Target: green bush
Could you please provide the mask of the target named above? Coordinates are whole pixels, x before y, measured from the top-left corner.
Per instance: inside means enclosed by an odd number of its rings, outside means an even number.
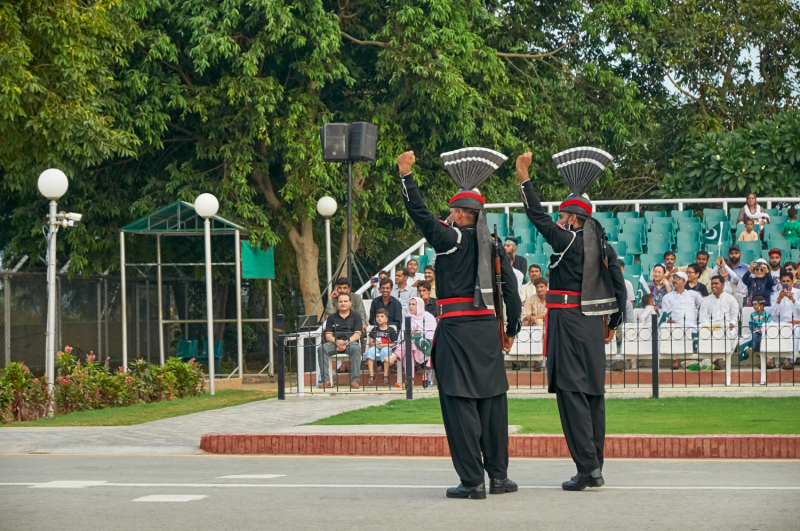
[[[57,353],[57,371],[52,400],[58,414],[115,407],[122,407],[138,403],[147,403],[199,395],[203,392],[203,370],[192,360],[187,363],[172,357],[163,367],[150,364],[140,359],[129,365],[127,374],[121,366],[115,371],[110,370],[108,357],[102,364],[92,352],[82,360],[74,356],[68,345],[63,351]],[[33,377],[27,367],[19,363],[10,363],[0,380],[0,419],[7,417],[14,418],[18,421],[37,419],[45,415],[51,406],[51,397],[47,394],[47,376],[40,379]]]

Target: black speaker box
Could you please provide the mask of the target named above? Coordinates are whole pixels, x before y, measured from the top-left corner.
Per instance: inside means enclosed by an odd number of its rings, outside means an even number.
[[[320,130],[323,159],[326,162],[346,162],[349,157],[349,124],[345,123],[326,123]]]
[[[349,151],[350,159],[354,161],[374,161],[376,158],[376,147],[378,130],[376,126],[372,124],[364,122],[356,122],[350,125],[349,146]]]
[[[316,371],[317,367],[317,349],[319,346],[319,337],[306,337],[303,350],[304,362],[304,372],[307,373]]]

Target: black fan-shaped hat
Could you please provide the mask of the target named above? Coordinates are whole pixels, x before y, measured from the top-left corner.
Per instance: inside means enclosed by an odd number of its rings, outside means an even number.
[[[487,180],[507,159],[505,155],[487,148],[469,147],[445,153],[440,155],[449,173],[461,190],[471,190],[477,187]]]
[[[613,159],[610,154],[600,149],[591,147],[576,147],[553,155],[553,160],[566,183],[573,195],[580,196],[585,193],[594,182],[603,172]]]

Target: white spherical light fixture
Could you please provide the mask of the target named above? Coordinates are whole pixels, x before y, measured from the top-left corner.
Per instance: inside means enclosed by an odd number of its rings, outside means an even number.
[[[326,218],[332,217],[337,210],[337,204],[334,198],[328,196],[324,196],[318,200],[317,207],[319,214]]]
[[[68,190],[68,180],[65,174],[59,169],[52,168],[46,170],[40,174],[37,185],[40,193],[48,199],[53,200],[59,199]]]
[[[219,207],[219,203],[216,197],[209,193],[203,193],[196,198],[194,205],[197,214],[204,218],[209,218],[214,216],[218,211]]]

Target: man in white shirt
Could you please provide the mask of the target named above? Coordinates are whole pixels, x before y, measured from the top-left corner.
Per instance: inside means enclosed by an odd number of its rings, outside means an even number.
[[[723,291],[735,297],[738,295],[743,299],[747,297],[747,287],[741,280],[741,278],[735,269],[731,268],[721,256],[717,258],[716,266],[711,270],[710,274],[712,278],[718,275],[722,277],[724,286]]]
[[[710,282],[712,295],[704,298],[700,310],[699,322],[702,324],[710,324],[725,325],[732,331],[738,324],[739,307],[738,302],[733,296],[724,291],[724,282],[721,276],[716,275],[712,277]]]
[[[797,354],[800,346],[800,290],[792,287],[793,275],[784,269],[781,269],[780,282],[777,287],[777,291],[773,292],[769,309],[772,318],[772,322],[783,325],[792,324],[793,348],[793,354]],[[791,370],[793,367],[793,363],[796,357],[786,357],[781,365],[781,369]]]
[[[668,323],[681,324],[685,324],[694,331],[698,316],[698,311],[702,304],[703,298],[700,293],[695,291],[686,289],[686,285],[688,281],[688,276],[683,272],[673,272],[672,279],[673,291],[666,295],[662,301],[662,312],[669,315],[667,321]]]
[[[522,286],[520,290],[520,298],[524,305],[526,300],[531,297],[536,296],[536,289],[534,285],[534,279],[541,277],[541,269],[539,265],[533,264],[528,269],[528,274],[530,281]]]
[[[403,312],[403,316],[408,315],[408,305],[411,298],[417,296],[416,288],[410,286],[410,275],[408,269],[405,268],[399,269],[395,272],[395,285],[392,290],[391,296],[399,300],[401,304]]]
[[[691,335],[693,352],[697,352],[698,346],[697,322],[698,311],[702,304],[703,298],[699,292],[686,288],[688,281],[688,275],[682,271],[673,272],[672,279],[673,290],[662,299],[662,314],[667,317],[666,323],[676,324],[684,328],[684,334],[687,330]],[[672,370],[680,369],[680,359],[674,359]],[[681,334],[676,337],[687,337]]]

